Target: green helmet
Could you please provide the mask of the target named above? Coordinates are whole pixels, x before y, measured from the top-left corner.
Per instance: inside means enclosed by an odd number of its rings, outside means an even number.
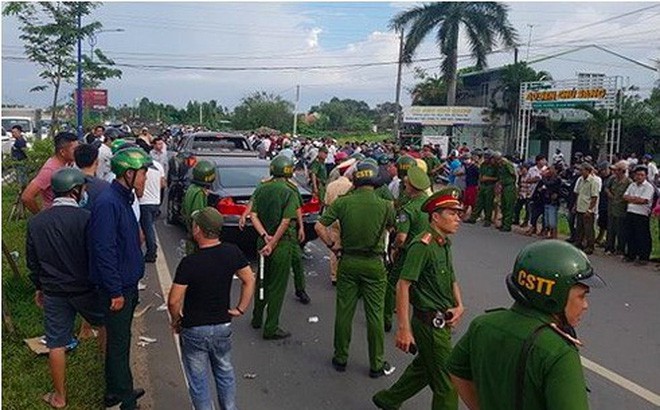
[[[507,276],[506,283],[509,292],[516,301],[524,305],[546,313],[559,313],[564,311],[568,298],[569,291],[576,283],[591,287],[603,287],[605,282],[595,273],[587,256],[579,249],[563,241],[555,240],[543,240],[526,245],[519,253],[516,259],[512,273]]]
[[[403,179],[407,174],[407,172],[410,167],[417,166],[416,160],[409,156],[405,155],[400,157],[399,157],[396,163],[397,170],[397,174],[400,179]]]
[[[357,161],[361,161],[365,159],[366,158],[362,153],[356,152],[352,154],[351,154],[349,158],[353,158]]]
[[[357,163],[356,168],[353,174],[353,181],[355,186],[358,187],[366,185],[374,186],[378,185],[379,179],[379,168],[377,164],[374,160],[370,159],[366,159]]]
[[[210,186],[214,181],[216,177],[216,170],[214,165],[210,161],[202,160],[197,163],[193,169],[192,176],[193,174],[193,183],[204,186]]]
[[[129,142],[122,138],[117,139],[113,140],[110,146],[112,154],[114,155],[120,148],[128,143]]]
[[[111,170],[116,176],[120,176],[129,170],[138,170],[144,168],[149,168],[153,162],[152,158],[142,149],[138,147],[130,147],[121,149],[114,154],[111,160]]]
[[[294,164],[293,160],[289,157],[284,155],[278,155],[271,161],[270,166],[270,174],[275,177],[282,177],[289,178],[293,176]]]
[[[54,193],[66,193],[77,187],[82,185],[86,182],[84,174],[79,169],[66,167],[67,168],[62,168],[53,173],[51,177],[51,188]]]

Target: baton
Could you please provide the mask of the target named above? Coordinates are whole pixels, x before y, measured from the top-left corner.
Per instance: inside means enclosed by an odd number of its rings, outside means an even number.
[[[259,294],[259,300],[262,301],[264,300],[264,258],[263,254],[260,253],[259,260],[259,277],[260,281]]]
[[[389,248],[390,244],[390,235],[388,231],[386,231],[385,234],[384,242],[385,256],[385,260],[386,264],[390,265],[392,262],[390,258]]]

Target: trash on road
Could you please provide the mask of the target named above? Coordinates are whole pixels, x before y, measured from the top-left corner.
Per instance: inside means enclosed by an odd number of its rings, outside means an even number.
[[[311,323],[318,323],[319,321],[319,317],[317,316],[312,316],[308,318],[308,322]]]
[[[144,347],[143,348],[148,346],[150,344],[145,342],[140,341],[136,344],[140,347]]]
[[[244,379],[255,379],[257,376],[257,374],[255,373],[245,373],[243,376]]]
[[[330,256],[326,255],[322,257],[324,258],[322,259],[326,260],[330,260]]]
[[[146,284],[145,284],[141,281],[139,281],[137,287],[139,291],[146,290],[147,286]]]
[[[306,272],[306,275],[309,276],[313,277],[318,276],[318,273],[315,271],[310,271]]]
[[[158,339],[145,336],[141,336],[140,335],[139,340],[146,343],[154,343],[158,341],[156,340]]]
[[[168,309],[167,303],[164,303],[162,304],[155,309],[158,311],[167,311]]]

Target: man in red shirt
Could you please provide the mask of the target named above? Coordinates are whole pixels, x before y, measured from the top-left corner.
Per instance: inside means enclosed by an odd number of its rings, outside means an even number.
[[[36,176],[26,187],[21,196],[21,200],[26,208],[33,214],[37,214],[43,209],[47,209],[51,207],[54,198],[54,194],[51,188],[51,177],[54,172],[63,167],[73,164],[74,160],[74,152],[79,143],[76,135],[69,132],[61,132],[54,136],[55,154],[46,161]],[[42,203],[41,205],[36,201],[40,194],[42,198]]]

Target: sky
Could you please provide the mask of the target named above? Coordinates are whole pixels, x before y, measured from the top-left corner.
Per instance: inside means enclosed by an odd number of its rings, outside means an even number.
[[[295,102],[296,85],[300,85],[299,111],[335,97],[363,100],[372,105],[395,99],[396,66],[399,38],[387,25],[394,15],[421,3],[271,2],[267,3],[187,2],[105,2],[87,19],[100,21],[107,32],[99,33],[96,46],[122,66],[123,78],[106,81],[101,88],[108,88],[110,105],[133,105],[142,97],[183,108],[189,100],[207,101],[213,99],[230,110],[252,91],[266,91]],[[651,66],[660,58],[660,3],[618,2],[603,3],[587,2],[508,2],[510,20],[519,33],[519,59],[530,61],[588,44],[596,44]],[[533,64],[533,68],[550,72],[555,79],[570,79],[583,72],[622,76],[624,83],[639,87],[641,95],[648,95],[658,77],[656,72],[595,49],[586,49]],[[51,102],[52,92],[29,92],[32,87],[41,84],[35,63],[6,58],[24,55],[16,18],[2,16],[2,103],[45,107]],[[414,63],[403,68],[402,105],[410,105],[409,89],[415,85],[414,68],[423,68],[430,74],[438,73],[441,60],[431,34],[422,44],[415,58],[436,60]],[[491,68],[514,62],[513,51],[507,50],[489,55],[488,64]],[[459,68],[473,65],[468,56],[459,58]],[[468,54],[469,48],[463,37],[458,55]],[[62,100],[73,89],[73,85],[65,85]],[[90,45],[85,41],[82,52],[90,53]],[[262,71],[246,70],[257,67],[266,69]]]

